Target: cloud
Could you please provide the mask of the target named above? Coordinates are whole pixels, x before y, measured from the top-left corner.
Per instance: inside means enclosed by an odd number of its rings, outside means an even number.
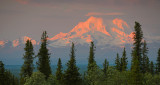
[[[23,4],[28,4],[29,2],[29,0],[16,0],[18,3]]]
[[[73,5],[76,4],[76,5],[80,4],[84,6],[84,5],[93,4],[91,5],[102,6],[127,6],[125,5],[130,6],[135,6],[135,4],[138,5],[142,5],[155,4],[159,4],[160,1],[158,0],[100,0],[102,1],[96,0],[15,0],[18,2],[23,4],[28,3],[43,4],[55,4],[53,3],[58,4],[67,4],[65,3]]]
[[[86,16],[100,15],[98,16],[102,15],[124,15],[124,13],[117,13],[119,12],[111,13],[105,13],[95,12],[91,12],[85,15]]]

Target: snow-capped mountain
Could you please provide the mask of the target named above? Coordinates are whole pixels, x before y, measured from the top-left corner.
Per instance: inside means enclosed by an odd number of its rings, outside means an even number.
[[[40,45],[38,44],[40,43],[35,40],[29,37],[25,36],[23,37],[22,37],[18,39],[16,39],[12,41],[6,40],[7,41],[1,40],[0,43],[0,47],[2,47],[2,48],[6,46],[13,47],[17,47],[25,44],[27,40],[31,40],[32,44],[35,45]]]
[[[72,30],[67,33],[63,33],[61,32],[53,37],[51,38],[49,38],[49,46],[54,47],[60,47],[70,45],[72,41],[73,42],[77,44],[82,44],[80,45],[91,43],[89,42],[93,41],[97,44],[95,45],[101,46],[105,45],[118,46],[128,43],[132,43],[132,39],[133,35],[131,29],[125,21],[121,19],[116,18],[116,19],[110,21],[111,25],[109,26],[110,25],[105,26],[103,22],[102,18],[90,17],[90,18],[83,22],[78,23]],[[29,37],[25,36],[19,39],[16,39],[12,41],[12,46],[15,47],[20,46],[18,45],[24,44],[27,40],[28,39],[32,41],[33,45],[39,45],[39,42]],[[1,47],[6,46],[4,45],[8,43],[8,41],[0,41],[0,45]]]
[[[84,22],[81,22],[76,25],[71,31],[67,33],[63,33],[61,32],[55,36],[49,39],[51,44],[49,45],[55,47],[61,46],[65,46],[71,43],[71,42],[75,42],[76,44],[80,44],[82,45],[86,43],[88,43],[92,41],[96,42],[97,45],[107,45],[105,44],[113,45],[117,45],[127,43],[131,43],[133,35],[129,27],[126,22],[120,19],[115,19],[112,21],[113,27],[107,27],[107,29],[103,23],[103,20],[101,18],[91,17],[89,19]],[[125,33],[128,31],[129,31],[129,34]]]

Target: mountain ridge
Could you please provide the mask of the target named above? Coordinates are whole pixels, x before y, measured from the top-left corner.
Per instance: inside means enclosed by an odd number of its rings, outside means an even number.
[[[50,42],[49,46],[56,47],[61,47],[69,45],[73,42],[77,44],[88,44],[92,41],[95,41],[97,45],[104,45],[108,44],[112,45],[116,45],[116,46],[125,44],[130,43],[132,43],[133,32],[129,29],[129,25],[124,20],[116,18],[111,21],[112,25],[110,28],[108,25],[107,29],[103,22],[103,20],[104,19],[91,16],[87,20],[83,22],[79,22],[76,26],[67,33],[63,33],[61,32],[53,37],[49,38],[48,37],[49,44]],[[25,44],[25,43],[29,38],[33,44],[34,45],[39,45],[40,41],[37,41],[27,36],[25,36],[18,39],[13,40],[12,42],[12,46],[15,47],[19,46],[21,44]],[[1,40],[0,42],[0,46],[3,47],[8,43],[8,40],[6,41]],[[126,30],[130,32],[131,33],[127,33]]]

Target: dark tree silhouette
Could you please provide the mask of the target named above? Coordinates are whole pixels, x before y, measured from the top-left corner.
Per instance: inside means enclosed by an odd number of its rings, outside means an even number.
[[[136,22],[135,23],[134,30],[135,30],[133,39],[134,41],[133,46],[132,55],[132,57],[134,53],[136,50],[136,55],[138,58],[139,63],[141,72],[142,70],[142,47],[143,41],[142,43],[143,35],[142,29],[140,23]]]
[[[37,69],[46,76],[46,80],[48,78],[51,73],[50,60],[50,55],[48,51],[49,51],[47,48],[47,43],[48,45],[47,40],[48,38],[47,33],[48,32],[44,31],[41,38],[41,46],[39,50],[39,52],[37,56],[38,56]]]
[[[33,50],[33,46],[31,40],[27,40],[25,46],[24,51],[25,49],[25,53],[23,59],[24,59],[24,63],[21,68],[20,79],[20,84],[23,85],[25,83],[25,79],[23,78],[28,77],[30,77],[32,75],[34,67],[33,65],[33,61],[34,57],[33,58],[34,53]]]
[[[58,61],[56,73],[56,79],[58,82],[58,84],[62,84],[63,80],[62,65],[61,60],[59,57]]]
[[[70,59],[66,65],[67,65],[67,69],[65,70],[64,77],[64,81],[65,85],[80,85],[81,83],[81,76],[79,72],[78,73],[79,69],[76,65],[75,54],[75,47],[73,42],[72,44],[70,56]]]

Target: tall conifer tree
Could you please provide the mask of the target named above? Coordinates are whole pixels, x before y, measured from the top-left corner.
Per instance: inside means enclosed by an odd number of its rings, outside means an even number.
[[[142,44],[143,34],[142,29],[140,23],[136,22],[135,23],[134,30],[135,30],[133,39],[134,41],[133,46],[132,57],[134,53],[136,50],[136,55],[138,58],[139,63],[141,72],[142,70],[142,46],[143,42]]]
[[[121,73],[123,66],[123,60],[124,59],[120,58],[120,65],[119,70]]]
[[[115,60],[115,66],[116,64],[115,68],[120,71],[120,63],[121,65],[119,55],[117,52],[117,56]]]
[[[19,83],[18,78],[13,75],[10,71],[6,70],[2,61],[0,61],[0,85],[19,85]]]
[[[157,73],[159,73],[160,71],[160,48],[159,48],[158,52],[157,63],[157,67],[156,65],[157,69]]]
[[[29,77],[32,75],[34,67],[33,65],[33,61],[34,57],[33,58],[34,53],[33,50],[34,52],[33,47],[31,40],[27,40],[25,46],[24,51],[25,49],[25,53],[23,59],[24,59],[24,63],[21,68],[20,78],[21,76],[20,81],[20,83],[23,85],[25,82],[24,78],[28,76]]]
[[[143,57],[142,55],[142,73],[150,72],[149,71],[149,59],[147,55],[148,54],[148,50],[146,41],[144,40],[142,52]]]
[[[73,42],[72,44],[70,56],[70,59],[66,65],[67,65],[67,69],[65,71],[64,75],[64,79],[65,85],[80,85],[81,83],[81,77],[80,79],[81,76],[79,72],[78,73],[79,69],[76,65],[75,54],[75,47]]]
[[[59,58],[57,66],[56,75],[56,79],[58,82],[58,84],[62,84],[63,76],[62,70],[62,66],[61,59]]]
[[[41,47],[40,48],[37,57],[38,55],[37,69],[46,76],[46,80],[52,72],[51,73],[50,60],[50,55],[48,51],[49,51],[47,48],[47,44],[48,44],[47,40],[48,38],[47,33],[48,32],[44,31],[41,38]]]
[[[127,70],[127,66],[128,60],[127,62],[126,51],[124,47],[122,58],[121,65],[122,63],[122,69],[121,67],[122,71],[126,71]]]
[[[94,60],[95,56],[94,57],[95,53],[95,46],[93,41],[92,40],[90,47],[89,57],[88,62],[88,67],[87,71],[90,71],[88,70],[92,69],[92,64],[94,64],[95,63],[96,64],[95,58]]]
[[[139,58],[136,53],[136,51],[132,53],[134,54],[132,55],[133,57],[132,56],[132,61],[131,65],[132,63],[131,68],[131,72],[130,76],[131,80],[130,78],[130,84],[133,85],[142,85],[142,77],[140,69],[139,60],[138,61]]]
[[[5,85],[5,70],[4,65],[2,61],[0,61],[0,85]]]
[[[88,82],[86,82],[90,85],[95,85],[96,81],[97,83],[96,79],[101,76],[98,75],[96,74],[100,72],[99,66],[96,64],[95,58],[94,54],[95,56],[95,48],[96,48],[93,41],[92,43],[91,41],[89,55],[88,62],[88,66],[87,70],[86,79]],[[102,71],[102,70],[101,69],[101,71]]]
[[[102,72],[103,70],[105,77],[107,74],[107,70],[109,66],[109,61],[108,63],[107,59],[105,59],[103,64],[103,68]]]
[[[149,66],[150,72],[153,76],[154,73],[154,66],[153,61],[151,61]]]
[[[129,82],[133,85],[141,85],[142,83],[142,78],[141,74],[142,70],[142,47],[141,49],[142,45],[143,33],[141,29],[141,25],[137,22],[135,22],[134,31],[135,29],[133,40],[134,40],[132,54],[132,59],[131,63],[132,61],[131,66],[131,77],[130,75],[131,79],[131,82]]]

